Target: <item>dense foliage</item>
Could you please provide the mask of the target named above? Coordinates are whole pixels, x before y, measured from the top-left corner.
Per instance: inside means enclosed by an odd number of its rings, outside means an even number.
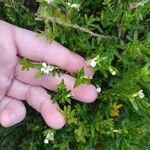
[[[150,149],[150,4],[149,0],[145,0],[141,1],[137,0],[61,0],[39,0],[37,4],[33,1],[28,1],[24,2],[20,0],[5,0],[0,2],[0,19],[4,20],[19,26],[38,32],[42,35],[46,36],[49,41],[54,39],[61,43],[73,51],[80,54],[88,60],[95,62],[93,69],[95,73],[92,82],[96,86],[101,87],[102,91],[99,95],[98,99],[92,104],[86,104],[72,100],[69,92],[65,90],[65,85],[63,81],[58,85],[58,94],[53,93],[53,98],[60,103],[61,108],[67,119],[67,124],[60,130],[56,131],[47,127],[44,123],[39,114],[29,108],[25,121],[15,126],[8,129],[0,128],[0,150],[11,150],[15,149],[28,150],[54,149],[63,150],[68,150],[72,149],[85,150],[146,150]],[[89,82],[83,75],[82,70],[75,75],[77,78],[77,85],[84,82]],[[21,63],[25,69],[35,65],[29,60],[23,59]],[[49,133],[51,132],[55,139],[45,145],[44,140]]]

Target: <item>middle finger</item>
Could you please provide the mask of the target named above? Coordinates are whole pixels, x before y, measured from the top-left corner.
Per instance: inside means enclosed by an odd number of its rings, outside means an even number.
[[[97,97],[97,92],[95,86],[94,86],[91,84],[82,84],[80,85],[76,88],[74,88],[75,78],[71,76],[66,74],[58,75],[53,76],[52,74],[48,75],[45,75],[40,78],[35,78],[35,75],[37,71],[36,69],[32,69],[28,71],[23,71],[22,72],[20,64],[16,67],[15,76],[16,79],[29,84],[34,85],[41,86],[45,88],[53,91],[57,91],[57,86],[63,79],[66,85],[67,90],[70,90],[72,94],[72,97],[77,100],[88,103],[93,102]]]

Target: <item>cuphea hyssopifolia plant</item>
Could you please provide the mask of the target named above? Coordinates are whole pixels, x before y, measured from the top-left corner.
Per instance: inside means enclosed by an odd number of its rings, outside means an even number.
[[[123,36],[128,28],[137,20],[137,23],[141,18],[137,15],[141,10],[137,10],[134,15],[130,6],[121,19],[121,15],[115,9],[112,17],[113,8],[107,0],[102,4],[110,9],[102,10],[101,15],[101,22],[103,26],[108,28],[109,32],[104,34],[100,26],[95,26],[94,23],[99,19],[92,16],[88,18],[85,14],[82,18],[77,12],[83,9],[81,4],[77,1],[74,3],[62,1],[43,1],[41,0],[39,9],[37,13],[37,20],[45,22],[45,31],[40,34],[43,35],[50,41],[58,37],[61,43],[69,45],[69,48],[77,52],[83,53],[87,58],[87,64],[91,66],[95,74],[93,81],[98,88],[97,91],[101,91],[100,86],[104,86],[105,91],[102,91],[102,95],[97,103],[101,103],[96,107],[91,105],[89,108],[84,104],[82,108],[79,104],[74,105],[71,101],[71,95],[70,91],[67,91],[63,79],[57,88],[59,93],[53,93],[52,98],[62,104],[64,108],[61,112],[66,116],[68,125],[72,124],[76,125],[74,132],[77,142],[85,143],[87,138],[91,136],[95,139],[95,144],[98,139],[97,133],[103,134],[113,138],[117,135],[127,134],[128,135],[126,126],[127,116],[130,118],[132,113],[136,113],[141,116],[144,115],[148,115],[148,110],[149,104],[142,88],[149,89],[149,77],[148,71],[149,67],[149,59],[148,57],[149,41],[148,37],[143,43],[138,38],[138,33],[136,29],[133,33],[133,39],[130,33],[127,35],[128,43],[125,43]],[[51,73],[54,75],[63,73],[63,71],[54,66],[47,65],[46,63],[39,64],[35,64],[24,58],[21,62],[23,69],[27,69],[34,67],[39,70],[35,76],[39,77],[45,74]],[[75,82],[74,88],[83,83],[90,83],[89,79],[84,74],[83,68],[73,76],[77,78]],[[118,30],[116,33],[112,34],[112,30],[108,27],[111,25],[111,21],[117,24]],[[70,30],[75,30],[80,32],[75,35],[73,31],[71,36],[76,38],[72,39],[68,39],[66,38]],[[87,117],[92,109],[96,109],[92,112],[95,118]],[[81,45],[76,44],[77,38]],[[97,33],[93,31],[93,27],[98,31]],[[120,27],[117,22],[120,18]],[[85,121],[82,116],[87,116]],[[142,67],[145,63],[147,67]],[[104,111],[99,112],[100,108]],[[107,34],[111,32],[111,36]],[[76,37],[80,34],[80,38]],[[47,138],[50,136],[47,133]],[[122,6],[117,5],[118,8]],[[75,23],[79,21],[79,24]],[[92,124],[88,123],[92,121]],[[110,14],[111,18],[108,17]]]
[[[54,76],[56,75],[60,75],[66,72],[62,70],[55,66],[46,64],[45,62],[41,63],[35,63],[30,60],[26,58],[22,58],[20,61],[20,65],[22,66],[22,70],[25,71],[29,71],[29,70],[34,68],[37,69],[37,73],[35,74],[35,78],[37,78],[41,77],[46,74],[46,75],[50,75],[50,74]],[[71,104],[71,91],[69,91],[66,89],[66,85],[63,79],[57,86],[57,93],[52,93],[52,100],[59,102],[61,104],[67,104],[65,103]],[[74,84],[74,88],[78,87],[81,84],[88,84],[90,83],[90,79],[86,76],[85,77],[84,69],[81,69],[81,70],[73,74],[76,79]],[[74,111],[71,112],[71,106],[65,106],[64,109],[64,114],[69,115],[67,116],[71,119],[67,119],[69,124],[71,121],[74,114]]]
[[[148,0],[137,1],[105,0],[82,0],[82,2],[78,0],[39,0],[39,7],[35,16],[37,21],[34,20],[33,14],[29,16],[30,11],[17,1],[7,1],[8,7],[5,2],[5,7],[0,7],[0,12],[5,12],[2,17],[6,16],[7,20],[21,26],[32,26],[36,30],[41,31],[41,36],[45,36],[50,42],[55,39],[71,50],[84,56],[87,60],[87,64],[93,68],[94,76],[91,81],[84,75],[83,68],[73,75],[78,79],[75,82],[74,89],[81,84],[90,82],[98,87],[97,91],[101,93],[93,104],[86,104],[74,101],[72,101],[70,91],[67,91],[64,80],[57,86],[58,93],[51,93],[53,100],[58,102],[61,107],[61,111],[66,117],[67,123],[63,129],[56,131],[52,129],[47,129],[39,120],[39,122],[30,115],[34,123],[25,123],[23,127],[30,131],[30,134],[37,132],[36,137],[37,144],[30,139],[26,139],[26,143],[20,143],[19,146],[33,148],[44,146],[38,140],[43,141],[43,135],[41,138],[41,132],[45,130],[44,134],[45,138],[44,143],[51,145],[55,149],[94,149],[108,149],[117,150],[148,149],[150,143],[148,134],[149,128],[150,100],[150,29],[149,25],[150,3]],[[41,77],[45,74],[60,75],[65,72],[57,67],[44,62],[40,63],[34,63],[24,57],[20,62],[24,71],[34,68],[38,69],[35,77]],[[16,11],[12,10],[17,7]],[[19,17],[23,19],[15,19]],[[11,2],[13,7],[10,7]],[[11,15],[10,11],[14,12]]]

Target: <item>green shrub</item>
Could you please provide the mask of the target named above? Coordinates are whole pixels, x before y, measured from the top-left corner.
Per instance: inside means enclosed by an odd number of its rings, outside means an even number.
[[[102,91],[96,101],[91,104],[86,104],[71,100],[69,94],[65,89],[63,81],[59,86],[59,94],[53,93],[53,99],[59,100],[62,111],[66,116],[67,122],[64,128],[56,131],[47,127],[44,123],[39,114],[29,108],[26,119],[21,123],[8,129],[0,128],[0,149],[4,150],[34,150],[49,149],[68,150],[72,149],[85,150],[146,150],[150,149],[150,61],[150,4],[149,0],[97,0],[49,0],[50,4],[45,0],[39,0],[38,4],[31,1],[36,8],[32,9],[24,5],[23,1],[19,0],[7,0],[5,1],[0,1],[0,18],[16,25],[38,32],[42,35],[46,36],[49,41],[55,39],[71,50],[90,60],[95,58],[96,66],[94,65],[93,69],[95,73],[92,82],[95,85],[101,87]],[[83,76],[82,69],[77,75],[77,84],[88,82]],[[48,144],[44,144],[44,139],[48,133],[54,134],[54,140]],[[35,12],[38,6],[37,12]]]

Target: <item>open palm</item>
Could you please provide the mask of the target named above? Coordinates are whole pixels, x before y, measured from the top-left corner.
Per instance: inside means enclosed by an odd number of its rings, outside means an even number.
[[[18,61],[20,57],[25,57],[30,59],[36,62],[46,62],[49,64],[55,65],[69,72],[75,72],[79,70],[84,67],[85,74],[91,78],[93,74],[91,68],[88,67],[84,59],[80,56],[76,54],[71,52],[66,48],[54,41],[50,44],[45,41],[44,38],[37,37],[35,33],[9,24],[0,20],[0,124],[5,127],[9,127],[17,123],[21,122],[24,118],[26,114],[26,110],[24,105],[22,101],[26,100],[30,106],[31,106],[41,114],[47,124],[48,125],[53,128],[58,129],[64,126],[65,122],[65,117],[58,111],[59,107],[57,103],[53,103],[46,91],[45,88],[54,91],[56,91],[58,84],[64,79],[66,85],[68,90],[71,90],[74,99],[88,103],[92,102],[96,99],[97,95],[96,89],[93,85],[89,85],[83,84],[76,88],[72,88],[74,87],[75,78],[69,75],[65,74],[59,76],[45,75],[40,78],[34,78],[35,76],[36,69],[32,69],[29,71],[22,71]]]

